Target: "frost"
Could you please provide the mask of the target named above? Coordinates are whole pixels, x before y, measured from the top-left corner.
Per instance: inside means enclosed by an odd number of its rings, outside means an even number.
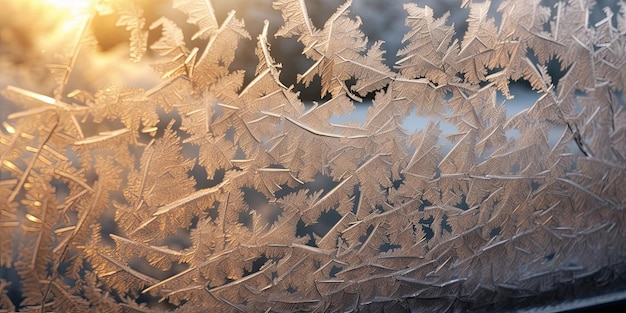
[[[564,300],[597,292],[596,288],[622,283],[626,262],[626,191],[626,116],[624,110],[624,11],[604,11],[608,18],[588,26],[593,6],[582,1],[560,1],[548,8],[543,1],[462,1],[469,12],[467,32],[457,35],[447,13],[437,18],[428,6],[406,4],[406,31],[394,65],[387,66],[383,42],[371,42],[361,30],[362,20],[350,12],[351,1],[341,4],[319,30],[309,16],[312,6],[303,0],[279,0],[272,4],[283,18],[283,25],[248,25],[232,10],[222,22],[210,1],[179,0],[172,3],[194,26],[192,31],[166,16],[148,24],[137,2],[111,7],[129,33],[131,60],[148,59],[162,81],[146,89],[110,85],[69,91],[69,76],[82,68],[76,62],[93,38],[87,23],[71,34],[49,67],[56,86],[51,96],[25,87],[9,86],[0,91],[10,110],[0,129],[0,245],[0,266],[17,272],[22,302],[14,304],[8,296],[9,282],[0,278],[0,310],[69,311],[222,311],[289,312],[508,309],[531,305],[565,293]],[[319,78],[322,102],[310,104],[281,75],[283,69],[294,65],[273,55],[274,35],[298,39],[311,65],[297,75],[297,83],[310,89]],[[256,42],[257,67],[250,73],[234,67],[238,47],[250,39]],[[513,97],[523,93],[515,81],[526,82],[538,94],[531,105],[521,110]],[[369,105],[359,123],[339,119],[365,100]],[[558,66],[562,76],[551,77],[549,66]],[[148,33],[159,37],[147,50]],[[162,302],[141,303],[137,301],[146,297]],[[253,40],[249,30],[260,29]]]

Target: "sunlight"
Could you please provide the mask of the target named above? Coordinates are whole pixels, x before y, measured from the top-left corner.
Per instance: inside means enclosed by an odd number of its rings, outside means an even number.
[[[93,4],[93,0],[39,0],[46,4],[51,5],[61,10],[70,10],[72,14],[82,13],[86,12],[88,8]]]
[[[28,1],[44,10],[45,17],[54,21],[56,31],[62,33],[57,36],[64,36],[61,34],[67,34],[75,30],[78,31],[87,23],[94,12],[94,10],[99,1],[97,0],[30,0]]]

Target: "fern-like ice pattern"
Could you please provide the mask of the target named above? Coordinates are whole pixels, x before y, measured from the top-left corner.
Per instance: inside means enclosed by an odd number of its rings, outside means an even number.
[[[294,64],[279,64],[272,54],[269,25],[246,25],[234,11],[218,22],[210,0],[174,0],[172,4],[196,26],[190,37],[175,22],[164,17],[147,26],[138,5],[103,2],[92,13],[118,12],[118,24],[129,30],[131,59],[138,60],[147,52],[148,31],[161,35],[150,47],[152,64],[163,81],[147,90],[108,85],[97,90],[65,90],[77,58],[91,43],[88,17],[72,32],[50,68],[58,87],[49,97],[14,85],[1,90],[3,98],[21,108],[9,114],[0,135],[0,267],[17,271],[21,295],[17,304],[7,294],[9,283],[0,278],[0,311],[141,312],[176,309],[180,312],[216,311],[275,312],[314,311],[488,310],[532,305],[534,299],[569,299],[594,288],[623,282],[626,269],[626,116],[623,93],[626,86],[626,11],[605,10],[606,18],[590,25],[591,1],[560,1],[548,7],[541,1],[462,1],[469,13],[467,31],[459,37],[447,14],[436,18],[430,7],[405,4],[407,30],[393,67],[386,65],[382,42],[370,42],[361,29],[361,19],[350,13],[351,1],[341,4],[323,25],[314,25],[305,0],[277,0],[272,5],[284,18],[275,35],[299,41],[310,64],[296,79],[305,87],[320,79],[322,102],[306,106],[298,92],[281,80],[281,70]],[[539,96],[532,106],[514,115],[506,115],[512,81],[527,81]],[[240,40],[256,40],[257,68],[247,81],[245,71],[230,69]],[[352,112],[355,104],[368,96],[373,99],[363,123],[332,124],[328,118]],[[403,126],[404,119],[413,114],[432,120],[411,134]],[[547,67],[556,60],[563,76],[553,80]],[[247,28],[263,28],[258,38],[250,38]],[[456,133],[443,133],[441,122],[455,126]],[[159,303],[138,304],[139,297],[158,299]]]

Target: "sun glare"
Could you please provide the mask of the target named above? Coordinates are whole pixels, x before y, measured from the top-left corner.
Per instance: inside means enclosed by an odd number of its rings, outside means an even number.
[[[93,0],[41,0],[43,3],[51,5],[63,10],[69,10],[73,13],[78,13],[85,12],[89,7],[92,4]]]

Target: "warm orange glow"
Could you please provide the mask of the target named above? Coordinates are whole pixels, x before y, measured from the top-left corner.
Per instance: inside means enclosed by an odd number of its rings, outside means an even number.
[[[42,220],[28,213],[27,212],[26,217],[27,219],[33,222],[38,223],[42,223]]]
[[[13,134],[15,134],[16,131],[14,127],[9,124],[5,121],[6,122],[2,122],[2,125],[8,133]]]
[[[64,37],[73,32],[81,33],[80,29],[93,13],[98,0],[27,0],[35,6],[45,10],[45,18],[52,19],[56,34],[49,34],[46,39],[48,41],[52,38],[57,38]]]
[[[85,12],[89,7],[94,0],[40,0],[44,3],[52,5],[60,9],[68,9],[72,11],[72,13]]]
[[[18,171],[19,171],[19,168],[13,163],[7,160],[3,160],[2,163],[3,166],[11,170]]]

